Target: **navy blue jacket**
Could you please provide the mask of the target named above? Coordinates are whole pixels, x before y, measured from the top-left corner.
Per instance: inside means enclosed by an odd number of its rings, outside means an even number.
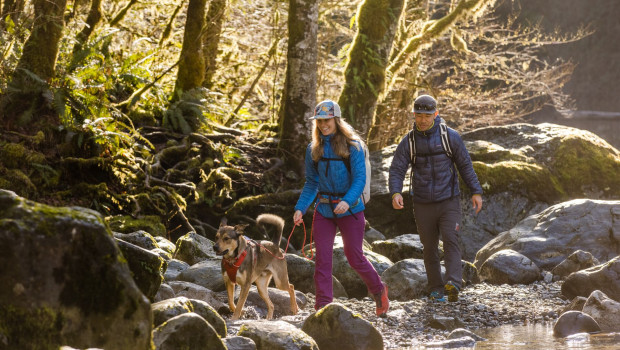
[[[323,198],[346,201],[351,209],[337,216],[333,213],[336,203],[317,203],[317,211],[326,218],[338,218],[357,213],[365,209],[363,202],[360,198],[366,182],[365,156],[362,147],[349,146],[351,173],[343,161],[324,160],[314,163],[311,154],[312,143],[307,146],[305,158],[305,165],[306,181],[299,199],[294,210],[300,210],[304,215],[319,193],[340,193],[340,196],[319,195]],[[332,135],[325,136],[321,135],[323,142],[324,158],[339,158],[332,149],[331,142]]]
[[[442,145],[439,125],[441,117],[437,116],[431,129],[424,131],[419,131],[414,124],[414,135],[416,143],[416,162],[414,170],[413,183],[410,189],[414,202],[425,203],[439,202],[460,194],[458,176],[455,170],[455,164],[459,173],[472,194],[482,194],[482,189],[476,174],[473,168],[470,156],[460,136],[455,130],[448,128],[448,136],[453,156],[453,160],[441,151],[445,151]],[[402,193],[403,183],[408,169],[411,163],[408,135],[405,135],[397,147],[389,171],[389,190],[391,194]],[[436,155],[422,156],[434,153]]]

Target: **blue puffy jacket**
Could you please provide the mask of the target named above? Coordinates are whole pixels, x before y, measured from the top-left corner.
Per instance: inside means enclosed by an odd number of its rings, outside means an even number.
[[[448,136],[453,156],[451,160],[445,153],[442,145],[439,125],[441,117],[437,116],[431,129],[424,131],[420,131],[414,128],[414,135],[416,143],[416,162],[414,170],[413,183],[410,189],[414,202],[425,203],[438,202],[460,194],[458,176],[455,170],[454,164],[472,194],[482,194],[482,189],[472,165],[470,156],[460,136],[455,130],[448,128]],[[391,194],[402,192],[404,179],[411,162],[408,135],[405,135],[397,147],[389,171],[389,189]]]
[[[342,159],[332,151],[331,142],[332,135],[322,136],[324,147],[323,159],[316,163],[312,160],[311,151],[311,143],[307,148],[305,158],[305,165],[306,181],[295,209],[305,213],[316,197],[320,192],[320,197],[330,200],[342,200],[347,202],[350,207],[349,211],[336,216],[332,211],[338,203],[317,203],[317,210],[322,215],[327,218],[341,217],[357,213],[365,209],[363,202],[360,198],[366,182],[365,157],[363,149],[349,146],[351,171],[348,170],[343,160],[325,160],[325,158],[335,158]]]

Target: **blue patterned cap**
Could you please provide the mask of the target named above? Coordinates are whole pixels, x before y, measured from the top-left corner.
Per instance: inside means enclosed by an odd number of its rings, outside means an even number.
[[[331,100],[326,100],[319,103],[315,108],[314,112],[314,116],[310,118],[310,120],[319,119],[329,119],[335,117],[341,117],[341,110],[339,105],[335,102]]]

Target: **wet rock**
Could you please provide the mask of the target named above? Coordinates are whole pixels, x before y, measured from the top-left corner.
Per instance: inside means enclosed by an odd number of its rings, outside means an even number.
[[[590,316],[580,311],[570,311],[561,315],[555,324],[553,331],[555,337],[566,337],[573,334],[585,332],[599,332],[601,329],[597,322]]]
[[[456,339],[464,337],[470,337],[476,341],[486,341],[487,339],[483,337],[481,337],[469,330],[461,328],[457,328],[450,332],[450,333],[447,338],[450,339]]]
[[[473,338],[468,336],[463,337],[434,342],[430,342],[423,344],[427,348],[443,348],[447,349],[462,348],[470,348],[474,347],[476,342]]]
[[[429,326],[436,329],[452,331],[453,330],[464,327],[465,325],[458,317],[446,316],[432,315],[427,321]]]

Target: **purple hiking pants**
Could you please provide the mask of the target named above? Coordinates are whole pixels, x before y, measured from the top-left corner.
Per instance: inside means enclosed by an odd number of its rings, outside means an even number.
[[[316,263],[314,276],[316,291],[316,297],[315,310],[333,302],[332,268],[333,246],[336,234],[336,228],[340,229],[344,245],[344,253],[350,265],[360,276],[366,285],[371,294],[381,293],[383,286],[380,277],[374,268],[363,254],[362,248],[365,226],[365,219],[363,211],[355,214],[335,219],[324,218],[317,210],[313,223],[316,252]]]

